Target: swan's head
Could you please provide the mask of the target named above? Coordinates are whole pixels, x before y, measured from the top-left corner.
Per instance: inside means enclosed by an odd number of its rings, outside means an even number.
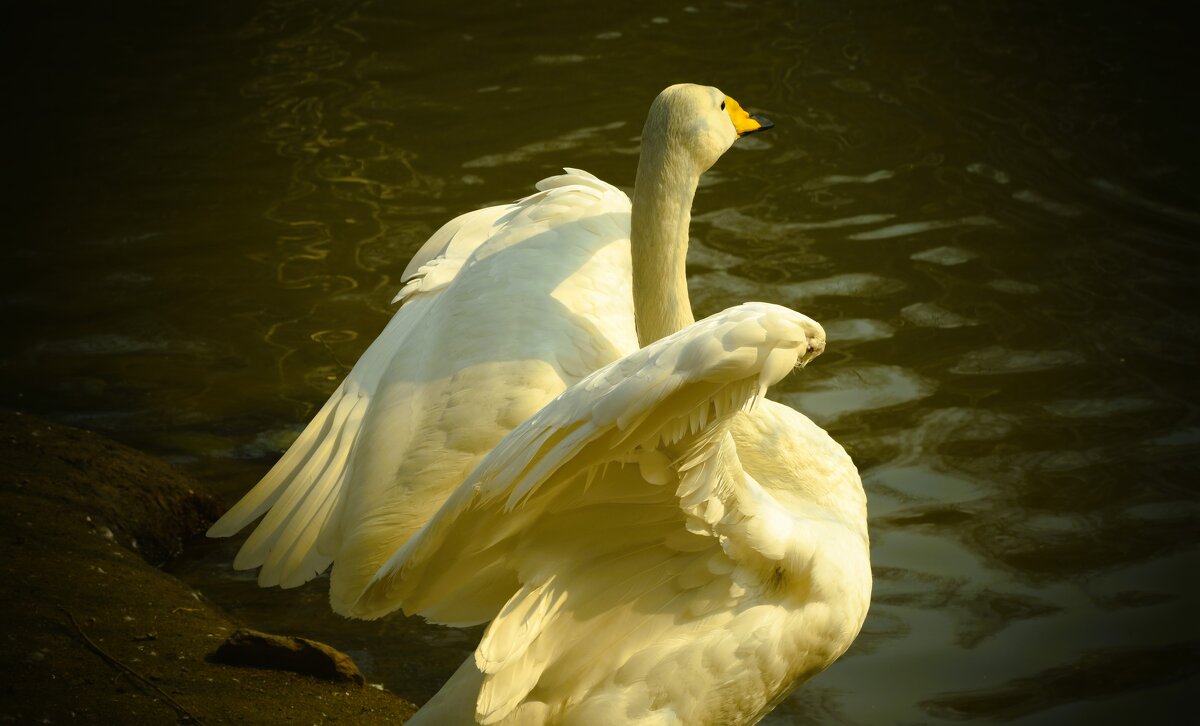
[[[683,152],[695,162],[695,172],[701,173],[709,168],[741,136],[770,128],[774,125],[764,117],[748,114],[737,102],[714,87],[691,84],[677,84],[664,89],[653,102],[643,132],[643,146],[660,145],[670,152]]]

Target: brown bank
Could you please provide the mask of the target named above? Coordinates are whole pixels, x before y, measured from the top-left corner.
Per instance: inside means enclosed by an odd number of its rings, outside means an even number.
[[[355,684],[351,665],[310,642],[282,642],[300,668],[334,668],[328,675],[345,679],[341,683],[277,670],[233,666],[215,662],[214,654],[239,626],[158,567],[179,552],[185,540],[200,533],[219,514],[220,506],[193,483],[160,461],[94,434],[18,413],[0,411],[0,616],[4,617],[0,669],[0,722],[138,724],[181,723],[402,723],[415,707],[389,693]],[[248,658],[270,660],[274,643],[255,642],[255,636],[243,634],[234,644],[250,650]]]

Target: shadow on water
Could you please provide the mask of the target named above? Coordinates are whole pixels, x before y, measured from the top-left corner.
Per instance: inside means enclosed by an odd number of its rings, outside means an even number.
[[[848,655],[781,705],[766,723],[1117,722],[1173,713],[1195,687],[1197,508],[1200,388],[1193,371],[1200,330],[1194,307],[1200,152],[1181,104],[1194,47],[1181,20],[1130,3],[757,3],[690,0],[659,6],[534,1],[515,8],[261,0],[253,3],[141,3],[116,11],[45,12],[29,30],[48,40],[42,70],[24,75],[14,114],[30,142],[14,150],[23,177],[3,254],[0,305],[10,321],[0,361],[10,381],[3,403],[104,431],[174,461],[234,500],[266,470],[387,321],[400,270],[426,237],[454,214],[527,195],[534,182],[569,164],[631,187],[644,109],[660,87],[683,79],[712,83],[778,123],[772,134],[746,138],[707,175],[696,199],[689,283],[698,315],[754,298],[790,305],[824,323],[829,351],[776,392],[843,441],[861,468],[870,504],[876,595],[864,632]],[[265,591],[228,567],[238,542],[203,542],[174,571],[248,624],[320,638],[353,652],[371,679],[420,702],[470,653],[479,631],[457,632],[398,618],[362,624],[329,613],[324,578],[292,591]]]
[[[1131,691],[1150,689],[1194,677],[1200,670],[1197,659],[1200,654],[1200,644],[1192,641],[1156,648],[1119,648],[1087,653],[1076,662],[1044,671],[1028,677],[1015,679],[998,688],[925,700],[921,705],[932,715],[949,720],[975,720],[1008,721],[1076,701],[1108,698]],[[1178,716],[1177,712],[1170,710],[1161,715]]]

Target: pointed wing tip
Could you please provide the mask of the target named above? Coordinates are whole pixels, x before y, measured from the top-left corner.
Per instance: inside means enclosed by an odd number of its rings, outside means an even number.
[[[246,526],[247,522],[243,521],[236,517],[231,517],[235,509],[232,509],[223,515],[206,530],[205,535],[208,538],[226,538],[234,535],[239,532]]]

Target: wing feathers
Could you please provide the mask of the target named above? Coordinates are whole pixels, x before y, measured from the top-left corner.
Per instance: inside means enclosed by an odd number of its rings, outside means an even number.
[[[245,496],[209,528],[207,536],[216,537],[231,536],[266,512],[280,497],[286,489],[282,484],[290,479],[306,462],[311,456],[313,443],[322,439],[330,429],[345,388],[339,387],[284,455],[264,477]]]
[[[308,452],[294,444],[292,449],[308,455],[296,470],[288,471],[286,484],[270,474],[259,485],[278,485],[277,501],[271,503],[271,510],[242,547],[234,563],[235,568],[246,569],[264,565],[272,549],[288,529],[295,526],[294,515],[303,518],[302,511],[335,492],[340,481],[341,465],[347,458],[357,436],[364,399],[343,393],[332,411],[328,423],[320,421],[320,438],[314,437],[310,442],[316,446]],[[278,579],[274,573],[263,573],[259,575],[264,585]],[[214,524],[214,536],[221,536],[217,531]],[[310,426],[318,424],[316,419]]]
[[[466,273],[490,254],[541,237],[544,230],[568,228],[578,246],[601,249],[627,238],[629,201],[619,190],[580,170],[568,169],[565,173],[542,182],[537,193],[514,204],[491,207],[460,215],[436,231],[414,256],[400,278],[404,285],[395,299],[404,305],[281,459],[253,489],[208,531],[211,537],[230,536],[266,514],[237,556],[235,566],[242,569],[263,566],[259,584],[294,586],[314,577],[342,552],[345,538],[355,533],[360,521],[343,521],[346,512],[359,512],[358,502],[373,501],[373,511],[391,512],[409,505],[395,492],[412,487],[411,481],[390,481],[377,473],[368,481],[365,474],[382,458],[369,446],[357,445],[365,417],[376,431],[391,413],[366,416],[372,401],[396,375],[421,375],[428,360],[454,348],[453,339],[444,345],[435,333],[426,334],[427,315],[444,303],[458,312],[471,309],[471,298],[441,294],[457,281],[477,280]],[[445,423],[436,410],[405,423],[413,441],[431,441]],[[471,318],[513,325],[509,311],[492,306]],[[385,400],[390,410],[406,411],[393,386]],[[369,550],[370,543],[353,551],[346,567],[362,567],[360,551]],[[392,552],[391,539],[380,537],[380,558]],[[507,274],[512,271],[488,266],[479,275]],[[536,359],[543,351],[526,347],[516,352]],[[359,584],[353,580],[353,592],[339,594],[339,600],[357,597]],[[539,404],[545,400],[545,390],[531,391]],[[573,248],[565,264],[571,264],[582,252]],[[593,267],[603,275],[608,268],[602,260]],[[481,404],[480,416],[494,415]],[[611,255],[620,269],[620,254]],[[574,225],[583,218],[589,225]],[[431,496],[446,496],[445,489]],[[406,452],[395,457],[406,461]]]
[[[693,409],[709,405],[712,411],[702,416],[708,423],[705,436],[680,465],[685,471],[716,454],[708,444],[718,440],[715,424],[736,412],[759,388],[760,367],[774,350],[783,351],[787,366],[773,365],[773,375],[780,377],[792,368],[810,339],[824,339],[820,326],[806,317],[782,307],[764,303],[748,303],[707,318],[599,370],[558,397],[502,440],[408,548],[403,548],[380,569],[370,587],[381,587],[404,568],[418,568],[460,515],[501,500],[510,511],[549,481],[568,481],[570,477],[553,479],[554,473],[570,462],[573,472],[582,473],[602,460],[635,459],[635,447],[662,441],[679,441],[678,421],[687,430]],[[714,334],[720,334],[721,346],[708,344]],[[744,351],[753,347],[753,356]]]
[[[541,629],[542,624],[563,602],[563,594],[554,587],[554,577],[534,587],[525,586],[520,593],[512,597],[498,615],[495,626],[488,629],[476,653],[476,663],[482,672],[495,673],[509,661],[525,651],[530,641]]]
[[[482,462],[430,523],[378,571],[361,599],[362,607],[376,613],[401,606],[411,613],[437,611],[444,596],[471,593],[473,583],[496,597],[497,570],[509,569],[520,583],[494,611],[495,617],[476,654],[476,666],[484,675],[476,713],[482,723],[498,722],[517,712],[543,676],[571,659],[571,642],[592,617],[614,618],[607,636],[616,644],[640,629],[665,627],[659,613],[683,613],[696,618],[727,608],[747,583],[762,582],[770,566],[756,563],[781,558],[790,522],[778,518],[762,497],[770,497],[743,471],[729,427],[734,415],[821,345],[824,333],[810,319],[778,306],[752,303],[725,311],[629,355],[570,388],[507,436]],[[685,590],[690,592],[686,609],[669,604]]]

